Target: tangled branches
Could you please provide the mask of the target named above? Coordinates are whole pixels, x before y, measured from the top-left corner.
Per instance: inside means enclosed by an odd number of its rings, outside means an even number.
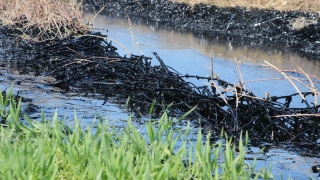
[[[318,142],[320,137],[319,122],[319,105],[315,104],[311,105],[304,98],[305,108],[290,108],[292,97],[317,95],[315,91],[297,93],[279,97],[274,96],[263,98],[256,97],[252,92],[246,90],[243,84],[235,85],[216,77],[204,77],[180,74],[172,68],[166,65],[157,53],[153,53],[155,58],[131,55],[122,57],[115,51],[117,50],[107,38],[99,33],[56,41],[49,41],[31,44],[24,41],[18,42],[18,48],[9,44],[1,43],[6,50],[4,59],[2,63],[8,64],[23,73],[44,74],[54,77],[56,81],[53,85],[60,87],[68,91],[81,91],[103,94],[106,98],[115,97],[124,100],[130,96],[130,106],[134,112],[147,113],[152,102],[156,100],[155,115],[164,111],[166,106],[171,105],[170,110],[171,115],[180,115],[196,106],[189,118],[200,120],[206,130],[218,132],[223,129],[235,138],[239,137],[240,131],[248,131],[252,142],[258,142],[289,143],[300,147],[314,155],[319,155],[320,149]],[[197,86],[185,80],[187,78],[194,78],[208,81],[209,86]],[[153,60],[158,60],[159,65],[155,66],[150,65]],[[226,88],[231,89],[231,93],[226,93]]]

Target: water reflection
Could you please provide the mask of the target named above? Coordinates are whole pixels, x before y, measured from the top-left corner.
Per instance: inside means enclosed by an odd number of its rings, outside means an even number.
[[[203,55],[209,57],[210,55],[214,57],[223,59],[234,62],[234,58],[241,60],[245,59],[247,63],[257,66],[263,64],[263,61],[266,60],[280,69],[289,70],[297,69],[297,66],[301,67],[309,74],[320,77],[320,60],[310,59],[302,57],[294,52],[286,52],[275,49],[262,49],[250,46],[235,46],[229,42],[221,42],[218,37],[215,39],[209,39],[205,37],[196,37],[191,33],[178,31],[174,31],[173,27],[155,22],[151,22],[147,20],[139,19],[131,19],[131,28],[126,17],[116,17],[110,18],[111,15],[103,14],[105,15],[98,15],[94,22],[94,27],[99,28],[108,29],[111,36],[112,30],[116,27],[121,29],[128,34],[131,41],[130,29],[131,29],[135,37],[134,43],[131,42],[131,47],[126,47],[129,51],[139,54],[139,48],[137,45],[138,42],[142,51],[147,47],[155,51],[154,47],[159,47],[163,49],[174,50],[178,50],[191,49],[197,51]],[[156,45],[150,43],[155,39],[160,39]],[[95,14],[87,14],[88,17],[93,17]],[[140,39],[141,36],[144,36],[144,39]]]
[[[183,75],[188,73],[190,75],[211,76],[210,67],[211,69],[210,55],[212,56],[214,73],[218,74],[220,78],[233,84],[238,84],[240,75],[234,59],[238,61],[244,61],[241,64],[241,72],[246,83],[246,88],[253,91],[256,96],[263,98],[267,92],[271,96],[283,96],[296,93],[296,89],[277,71],[261,68],[261,64],[266,60],[281,69],[297,69],[297,65],[301,67],[308,73],[320,77],[319,67],[320,67],[319,61],[305,59],[295,54],[284,53],[278,50],[261,50],[247,46],[234,46],[228,42],[219,41],[219,38],[213,39],[206,39],[205,37],[197,36],[187,32],[175,31],[172,26],[169,26],[143,19],[135,19],[131,18],[131,23],[128,22],[127,16],[121,17],[120,15],[116,17],[106,14],[96,16],[94,23],[94,30],[99,31],[120,43],[127,48],[127,52],[114,42],[112,43],[119,48],[119,54],[122,55],[130,52],[138,55],[143,54],[153,58],[152,52],[156,51],[168,66],[171,66]],[[206,85],[209,83],[196,79],[186,79],[198,86]],[[295,107],[301,107],[301,98],[297,97],[291,105]],[[299,86],[300,91],[311,91],[302,85]],[[274,79],[274,77],[281,80],[276,80],[260,81],[260,79]],[[95,14],[86,14],[87,17],[93,17]],[[153,65],[159,63],[154,59],[152,61]],[[320,84],[318,79],[318,89]],[[302,77],[296,74],[294,76]],[[311,98],[311,102],[315,101]]]

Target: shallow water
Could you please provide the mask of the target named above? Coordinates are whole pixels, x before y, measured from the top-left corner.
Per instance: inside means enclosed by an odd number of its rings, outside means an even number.
[[[23,106],[25,111],[28,111],[27,107],[32,107],[33,112],[29,113],[31,118],[37,119],[41,119],[41,109],[49,120],[55,111],[57,111],[61,120],[70,121],[74,121],[75,111],[83,126],[90,125],[95,117],[99,118],[101,116],[102,120],[112,119],[115,125],[124,123],[127,119],[128,115],[123,111],[119,109],[118,105],[111,102],[104,102],[104,100],[99,100],[98,95],[93,96],[93,95],[87,97],[65,93],[57,88],[47,85],[46,77],[41,76],[35,77],[31,75],[25,75],[15,74],[9,71],[6,68],[0,69],[0,83],[1,81],[0,90],[8,89],[14,81],[14,93],[20,90],[19,95],[26,98],[30,98],[33,102],[25,102]]]
[[[260,68],[262,60],[266,60],[282,69],[291,69],[300,66],[308,73],[319,76],[319,61],[307,60],[293,54],[287,54],[273,50],[265,50],[253,49],[250,47],[234,47],[227,42],[223,43],[201,37],[196,37],[189,33],[176,32],[169,27],[143,20],[136,21],[132,19],[131,28],[135,37],[133,45],[128,23],[127,19],[112,17],[105,15],[95,17],[94,30],[103,32],[126,47],[128,52],[139,54],[143,53],[147,56],[153,57],[152,52],[156,51],[165,62],[179,72],[183,74],[206,76],[211,74],[209,69],[210,65],[210,54],[213,58],[214,72],[219,75],[221,79],[236,83],[239,82],[235,73],[239,74],[236,64],[233,59],[234,56],[239,60],[247,59],[241,65],[241,71],[245,81],[274,78],[282,77],[277,71]],[[35,77],[31,75],[19,75],[19,72],[11,71],[3,67],[0,71],[0,89],[4,89],[9,87],[13,81],[15,81],[14,92],[21,91],[22,96],[34,100],[30,103],[25,103],[26,106],[36,110],[29,115],[36,119],[41,119],[41,111],[42,109],[49,120],[54,112],[58,111],[61,119],[64,119],[66,123],[72,124],[75,111],[83,127],[88,126],[94,126],[94,119],[100,117],[104,120],[108,118],[109,124],[120,130],[125,126],[129,115],[123,110],[124,106],[110,99],[106,102],[98,94],[90,94],[87,96],[84,94],[77,95],[64,92],[47,84],[46,77]],[[252,163],[251,157],[258,158],[257,164],[257,168],[272,166],[272,173],[275,175],[276,179],[280,179],[281,175],[287,180],[290,176],[294,179],[308,179],[309,174],[315,178],[318,174],[310,174],[310,168],[314,165],[320,164],[320,158],[312,158],[302,157],[293,152],[275,147],[273,147],[264,155],[257,152],[261,149],[256,147],[251,147],[250,154],[247,155],[247,162]],[[272,95],[285,95],[296,92],[287,80],[270,80],[272,81],[252,82],[246,82],[247,89],[252,88],[253,92],[259,96],[264,97],[265,92],[269,92]],[[146,133],[144,126],[145,118],[134,119],[134,126],[138,127],[142,134]],[[114,41],[113,45],[119,48],[119,53],[122,55],[127,53],[123,48]],[[187,79],[198,85],[205,85],[205,81],[193,79]],[[191,139],[195,140],[197,129],[193,127]],[[184,122],[176,127],[184,128],[186,122]],[[299,99],[297,98],[296,106],[300,105]],[[86,14],[90,17],[94,14]],[[299,75],[293,74],[294,76],[299,77]],[[154,64],[159,64],[155,60]]]
[[[252,46],[234,46],[229,42],[220,42],[218,36],[214,39],[209,39],[200,35],[195,35],[192,33],[176,31],[170,26],[156,22],[140,19],[131,18],[131,28],[128,22],[128,17],[121,17],[124,15],[117,15],[120,17],[116,17],[113,15],[107,14],[95,17],[94,26],[95,29],[105,29],[109,30],[108,34],[110,38],[113,38],[125,46],[130,53],[141,54],[137,43],[139,43],[143,54],[152,56],[151,52],[158,48],[158,54],[162,57],[170,57],[171,61],[178,61],[178,58],[190,62],[197,56],[190,53],[192,52],[199,55],[206,56],[203,58],[197,58],[197,60],[208,63],[210,55],[217,61],[222,60],[234,63],[234,57],[239,61],[246,60],[245,64],[255,65],[259,66],[265,62],[262,61],[266,60],[280,69],[287,70],[294,70],[299,66],[309,74],[320,77],[320,61],[315,59],[308,59],[300,56],[293,52],[286,52],[275,49],[271,49]],[[177,51],[177,54],[181,55],[182,57],[178,57],[171,55],[172,51]],[[130,29],[132,30],[134,37],[134,47],[133,44]],[[94,14],[87,14],[90,18]],[[182,64],[182,69],[186,68]],[[192,55],[191,57],[186,55]],[[186,59],[183,57],[189,57]]]
[[[295,70],[299,66],[308,74],[320,77],[320,61],[307,59],[292,53],[277,52],[276,50],[260,50],[256,48],[246,47],[234,47],[227,42],[223,43],[218,43],[214,40],[206,40],[205,37],[196,37],[190,33],[178,32],[167,26],[145,20],[137,19],[130,19],[131,23],[129,25],[127,17],[115,17],[105,14],[96,17],[94,23],[94,30],[100,31],[108,36],[115,46],[118,47],[120,54],[126,54],[131,53],[140,55],[140,53],[153,58],[152,52],[156,51],[166,64],[172,67],[182,74],[205,76],[210,76],[211,72],[210,56],[212,56],[213,62],[213,71],[222,79],[235,84],[240,83],[238,78],[242,75],[247,89],[252,89],[253,93],[260,97],[265,97],[265,93],[269,93],[272,96],[279,96],[292,94],[297,92],[293,86],[277,71],[261,67],[265,60],[279,68],[285,70]],[[199,86],[206,85],[205,81],[193,79],[187,79]],[[301,107],[301,98],[298,96],[292,104],[295,107]],[[295,82],[301,92],[310,90],[297,82]],[[295,73],[288,73],[297,78],[303,78],[303,76]],[[240,63],[240,73],[235,62],[235,58]],[[320,79],[314,79],[319,90]],[[312,103],[314,100],[311,96],[308,100]],[[93,16],[93,14],[87,14],[88,17]],[[155,59],[154,64],[159,64]]]
[[[96,16],[94,23],[93,30],[108,35],[114,46],[118,47],[120,55],[132,53],[133,54],[142,55],[153,57],[152,52],[156,51],[166,64],[170,66],[182,74],[205,76],[210,76],[210,56],[212,56],[214,73],[219,75],[220,78],[232,83],[237,83],[240,76],[235,59],[241,62],[240,66],[242,75],[248,89],[252,89],[253,93],[263,98],[267,91],[272,96],[286,95],[296,93],[296,91],[290,83],[281,76],[281,74],[277,71],[261,67],[265,60],[276,66],[277,68],[285,70],[296,70],[298,65],[307,73],[315,76],[320,77],[320,61],[307,59],[303,58],[292,52],[283,52],[272,49],[262,49],[245,46],[246,47],[234,47],[228,42],[221,43],[216,39],[208,39],[184,32],[178,32],[174,30],[169,26],[141,19],[131,19],[129,24],[128,18],[121,15],[113,16],[106,14]],[[252,163],[251,157],[258,157],[257,168],[272,166],[272,172],[278,180],[279,178],[287,179],[290,177],[293,179],[309,179],[309,175],[316,177],[318,174],[310,174],[310,169],[312,165],[320,164],[320,158],[315,158],[301,157],[297,153],[281,149],[278,147],[273,147],[264,155],[257,153],[260,149],[252,147],[252,154],[248,154],[248,162]],[[197,85],[206,85],[205,81],[193,79],[186,79]],[[296,97],[292,105],[296,107],[301,107],[301,97]],[[301,91],[308,91],[307,87],[295,82]],[[302,78],[302,75],[294,73],[289,73],[292,77]],[[313,79],[319,90],[319,79]],[[93,17],[94,14],[87,13],[86,17]],[[307,99],[311,102],[315,100],[311,97]],[[153,64],[159,64],[156,60]]]

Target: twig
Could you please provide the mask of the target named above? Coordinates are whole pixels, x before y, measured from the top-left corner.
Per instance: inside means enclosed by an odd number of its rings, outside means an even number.
[[[270,117],[302,117],[306,116],[310,117],[308,116],[320,117],[320,114],[294,114],[290,115],[283,115],[269,116]]]
[[[308,79],[310,83],[311,87],[311,89],[313,92],[315,100],[315,102],[314,100],[315,107],[318,103],[317,90],[316,92],[317,89],[315,87],[313,82],[307,73],[299,67],[298,68]]]
[[[275,69],[283,75],[293,86],[300,95],[301,97],[308,107],[310,107],[305,98],[302,94],[301,92],[297,87],[287,75],[279,69],[270,63],[266,61],[263,61],[266,63],[270,66]]]
[[[265,81],[278,80],[284,80],[284,78],[265,78],[267,79],[263,79],[251,80],[246,81],[243,83],[247,83],[256,82]]]
[[[213,77],[213,73],[214,75],[213,70],[213,63],[212,56],[210,56],[211,66],[211,75],[212,73],[211,81],[211,85],[213,85],[216,89],[227,106],[228,104],[228,102],[227,101],[219,89],[219,88],[215,83]]]
[[[102,38],[109,40],[116,43],[122,47],[124,49],[128,55],[132,55],[131,54],[122,44],[115,40],[111,38],[109,38],[102,36],[92,35],[89,34],[85,35],[80,35],[76,37],[84,37],[88,36]]]
[[[236,123],[236,129],[238,130],[239,125],[237,117],[234,115],[234,111],[232,111],[232,109],[226,99],[221,92],[218,87],[215,83],[213,77],[210,78],[212,78],[211,81],[211,85],[213,85],[216,89],[225,103],[226,105],[227,106],[228,106],[231,113]],[[210,58],[212,67],[211,67],[213,70],[213,61],[211,55]],[[237,93],[236,91],[235,93]]]
[[[240,75],[241,81],[240,82],[240,86],[242,86],[243,84],[243,86],[246,91],[246,88],[244,82],[242,73],[239,63],[236,59],[235,57],[234,60],[236,62],[238,70]]]
[[[128,14],[127,15],[128,21],[130,34],[132,38],[132,40],[134,55],[136,53],[135,50],[135,42],[134,44],[135,39],[132,29],[131,19],[130,18]]]
[[[96,13],[92,19],[90,24],[93,25],[94,23],[94,19],[98,16],[96,15],[100,14],[105,7],[104,5],[98,12],[99,13]]]

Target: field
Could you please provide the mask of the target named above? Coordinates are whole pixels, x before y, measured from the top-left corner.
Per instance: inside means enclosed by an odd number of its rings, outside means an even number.
[[[237,6],[249,8],[271,9],[273,9],[283,11],[299,11],[316,12],[320,10],[320,1],[318,0],[265,0],[174,0],[177,2],[182,2],[187,3],[193,6],[193,5],[202,3],[207,4],[214,5],[220,7],[233,7]]]

